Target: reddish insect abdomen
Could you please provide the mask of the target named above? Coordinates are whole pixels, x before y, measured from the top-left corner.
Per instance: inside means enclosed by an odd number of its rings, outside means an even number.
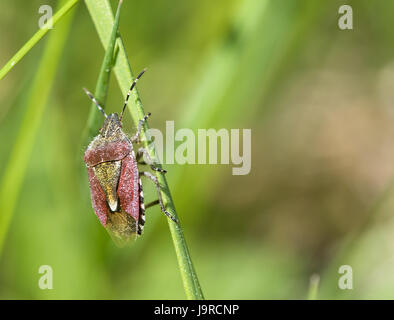
[[[122,160],[121,173],[120,177],[117,191],[120,201],[120,205],[123,210],[130,215],[137,221],[139,220],[139,180],[138,169],[136,161],[133,155],[134,154],[130,154]]]
[[[105,194],[92,168],[89,167],[88,170],[89,180],[91,195],[91,199],[93,208],[102,225],[105,226],[106,224],[109,213],[110,213]]]
[[[108,201],[102,185],[108,182],[100,180],[95,173],[95,168],[102,163],[107,162],[120,161],[121,163],[119,175],[116,177],[109,177],[108,183],[116,183],[117,188],[116,192],[119,202],[117,211],[121,212],[125,212],[131,216],[138,225],[139,217],[139,178],[137,164],[132,149],[132,145],[127,141],[123,140],[121,141],[111,142],[104,145],[88,148],[85,153],[84,160],[88,167],[88,171],[92,202],[93,208],[102,225],[106,226],[110,214],[113,214],[109,206]]]

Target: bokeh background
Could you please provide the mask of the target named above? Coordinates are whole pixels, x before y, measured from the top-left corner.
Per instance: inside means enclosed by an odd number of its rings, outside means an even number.
[[[164,165],[174,200],[205,297],[212,299],[304,299],[308,297],[310,277],[316,273],[321,279],[317,297],[326,299],[369,298],[393,298],[394,286],[394,129],[394,0],[321,1],[311,0],[251,0],[147,1],[125,0],[122,8],[120,31],[134,72],[149,67],[138,87],[145,110],[152,112],[150,127],[165,130],[165,120],[175,120],[175,128],[252,128],[252,169],[248,176],[232,176],[231,165]],[[90,104],[81,87],[94,89],[104,52],[83,1],[74,10],[73,22],[58,64],[44,67],[57,68],[28,163],[0,259],[0,299],[181,299],[185,297],[167,222],[158,208],[149,209],[144,235],[130,247],[116,248],[92,211],[83,167],[81,137],[86,125]],[[0,83],[0,177],[4,176],[27,105],[32,84],[47,41],[46,36]],[[36,32],[42,0],[1,0],[0,5],[0,66],[4,64]],[[348,3],[353,7],[354,29],[342,31],[338,27],[338,7]],[[54,273],[54,290],[40,290],[38,268],[42,265],[51,265]],[[115,80],[112,76],[106,110],[119,112],[123,99]],[[342,264],[353,267],[353,290],[340,290],[338,269]],[[155,200],[154,191],[149,182],[144,184],[146,199]],[[134,132],[130,119],[126,119],[127,132]],[[45,4],[56,6],[56,1],[47,0]],[[49,36],[56,36],[56,26]]]

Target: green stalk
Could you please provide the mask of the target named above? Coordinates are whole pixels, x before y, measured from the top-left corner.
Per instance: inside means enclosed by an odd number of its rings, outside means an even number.
[[[204,299],[203,295],[188,249],[180,223],[176,224],[168,219],[169,226],[178,262],[180,272],[187,299]],[[108,0],[84,0],[89,11],[101,41],[106,50],[114,22],[114,20],[110,4]],[[121,38],[118,38],[117,43],[119,50],[114,68],[115,74],[122,93],[125,97],[134,78]],[[161,186],[161,194],[167,210],[179,221],[165,176],[161,174],[155,173]],[[134,90],[130,98],[128,106],[134,123],[137,127],[139,119],[143,119],[144,113],[142,104],[138,94],[138,90]],[[149,126],[145,121],[144,129],[141,136],[145,147],[147,147],[150,140],[145,133]],[[154,148],[148,148],[150,155],[153,160],[157,160],[157,155]]]
[[[0,71],[0,81],[29,51],[45,36],[45,34],[51,30],[47,26],[52,23],[53,26],[80,0],[68,0],[58,11],[55,15],[46,22],[44,26],[37,31],[32,37],[6,64]]]
[[[27,94],[27,101],[23,119],[21,125],[2,178],[0,182],[0,253],[1,253],[10,222],[12,218],[28,164],[30,156],[41,121],[42,117],[55,76],[56,72],[68,33],[70,28],[72,15],[68,15],[51,36],[46,44],[38,69],[31,86]],[[60,2],[62,5],[65,1]]]
[[[120,10],[123,0],[120,0],[118,6],[113,27],[107,49],[105,53],[103,61],[97,83],[95,91],[94,96],[104,110],[106,102],[109,84],[111,71],[113,64],[116,60],[116,57],[114,57],[114,53],[119,23],[120,14]],[[88,145],[88,144],[97,133],[101,126],[103,122],[103,117],[101,113],[102,112],[98,112],[97,106],[92,102],[85,133],[82,141],[84,146]]]
[[[308,300],[316,300],[317,298],[319,286],[320,280],[320,276],[317,274],[313,274],[310,278],[310,283],[308,293]]]

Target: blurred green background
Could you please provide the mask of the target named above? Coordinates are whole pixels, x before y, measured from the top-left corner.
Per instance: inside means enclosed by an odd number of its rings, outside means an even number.
[[[248,176],[232,176],[231,165],[163,165],[168,171],[167,178],[205,297],[209,299],[307,299],[310,277],[316,273],[322,278],[317,298],[394,298],[394,195],[392,180],[394,176],[394,55],[393,0],[357,1],[275,0],[125,1],[121,12],[120,31],[134,72],[149,67],[138,87],[145,110],[152,112],[149,126],[165,131],[165,120],[175,120],[175,128],[252,128],[252,169]],[[82,155],[81,137],[86,124],[90,104],[81,87],[94,89],[104,52],[86,7],[82,1],[75,7],[71,26],[34,144],[0,260],[0,299],[181,299],[185,297],[167,222],[157,207],[148,210],[145,234],[130,247],[116,248],[92,210]],[[0,83],[0,178],[3,174],[26,110],[27,96],[47,40],[46,36]],[[4,65],[38,28],[40,0],[1,0],[0,5],[0,66]],[[342,31],[338,27],[338,7],[344,4],[353,5],[354,29]],[[113,75],[106,110],[119,113],[123,100]],[[40,290],[38,267],[49,264],[53,269],[54,290]],[[340,290],[338,269],[342,264],[353,267],[353,290]],[[155,192],[149,182],[144,184],[145,198],[155,200]],[[125,122],[126,132],[135,132],[128,113]],[[45,4],[56,6],[56,1],[47,0]],[[48,36],[56,36],[57,25]]]

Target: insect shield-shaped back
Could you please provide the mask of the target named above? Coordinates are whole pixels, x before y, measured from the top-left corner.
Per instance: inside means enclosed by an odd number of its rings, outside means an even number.
[[[138,169],[131,142],[122,129],[121,123],[117,114],[110,114],[106,118],[100,132],[89,145],[85,152],[84,159],[88,169],[91,197],[93,208],[101,223],[108,231],[116,244],[121,245],[127,243],[131,239],[135,239],[140,230],[141,216],[140,216],[139,193],[140,191]]]

